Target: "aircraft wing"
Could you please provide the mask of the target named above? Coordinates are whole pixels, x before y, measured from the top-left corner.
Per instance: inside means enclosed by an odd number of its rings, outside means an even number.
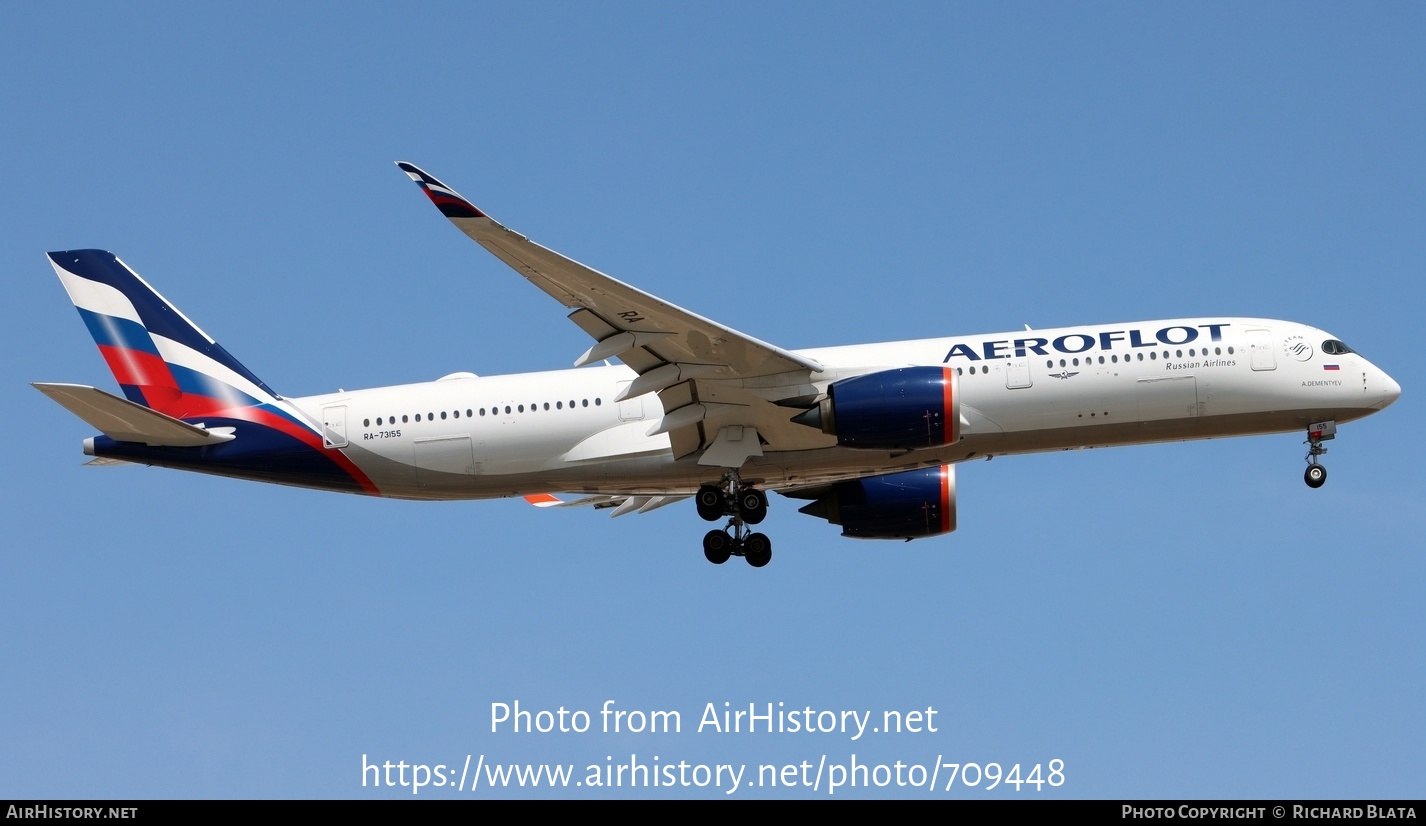
[[[808,429],[788,422],[793,412],[774,403],[782,397],[806,396],[811,389],[809,375],[823,370],[818,362],[739,332],[667,302],[555,252],[503,226],[440,181],[409,162],[397,163],[457,228],[574,313],[568,317],[597,342],[574,362],[576,366],[617,357],[639,374],[615,401],[657,391],[665,408],[665,421],[659,432],[668,432],[676,457],[705,448],[709,464],[738,467],[750,456],[761,455],[761,443],[781,442],[782,448],[822,446]],[[756,384],[758,392],[745,392],[749,384]]]

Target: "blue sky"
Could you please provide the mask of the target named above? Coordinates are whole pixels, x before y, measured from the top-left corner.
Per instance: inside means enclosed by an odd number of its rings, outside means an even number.
[[[1419,798],[1426,763],[1423,485],[1410,440],[1419,431],[1421,276],[1426,270],[1425,12],[1416,4],[553,4],[142,6],[81,3],[12,8],[0,33],[0,87],[8,170],[0,206],[0,254],[13,297],[0,305],[9,339],[0,392],[11,425],[0,577],[0,797],[382,797],[412,792],[362,786],[361,759],[458,766],[470,754],[495,763],[665,763],[934,763],[1065,764],[1060,788],[855,789],[842,796]],[[959,467],[959,531],[913,544],[854,542],[775,495],[767,523],[777,554],[769,568],[707,564],[691,503],[618,519],[509,501],[408,504],[147,469],[81,467],[86,426],[27,386],[32,380],[114,384],[42,254],[49,249],[111,248],[268,383],[288,396],[429,379],[460,369],[484,374],[562,368],[589,345],[559,307],[446,224],[392,161],[416,161],[510,226],[581,261],[768,342],[797,347],[1208,314],[1291,318],[1330,330],[1398,379],[1405,394],[1388,412],[1341,428],[1323,490],[1305,488],[1298,434],[998,459]],[[938,731],[896,735],[696,733],[701,711],[724,703],[840,711],[937,709]],[[622,709],[680,711],[685,730],[669,735],[491,733],[491,703],[595,712],[609,699]],[[620,789],[615,795],[722,797],[720,789]],[[742,789],[735,796],[813,796],[807,789]],[[421,796],[471,799],[488,793],[427,788]]]

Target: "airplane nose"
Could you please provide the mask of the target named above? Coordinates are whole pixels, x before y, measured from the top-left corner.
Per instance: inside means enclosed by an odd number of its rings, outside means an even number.
[[[1375,406],[1379,409],[1383,409],[1396,401],[1401,396],[1401,389],[1399,384],[1387,374],[1380,372],[1381,396],[1381,401]]]

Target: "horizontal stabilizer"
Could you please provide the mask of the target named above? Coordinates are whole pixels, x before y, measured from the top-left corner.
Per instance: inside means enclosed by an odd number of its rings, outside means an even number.
[[[215,444],[232,440],[234,436],[230,433],[213,432],[115,396],[93,387],[73,384],[33,383],[34,387],[101,432],[115,441],[138,442],[152,446],[188,447]]]

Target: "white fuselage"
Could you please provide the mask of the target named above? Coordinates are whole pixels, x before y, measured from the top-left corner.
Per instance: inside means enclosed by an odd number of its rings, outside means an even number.
[[[798,351],[826,368],[811,375],[811,387],[822,394],[835,381],[884,369],[923,365],[956,369],[961,409],[960,440],[948,446],[908,451],[845,448],[814,429],[793,423],[768,437],[764,452],[741,466],[742,479],[771,488],[824,482],[991,455],[1301,430],[1313,422],[1354,420],[1384,407],[1400,394],[1393,379],[1354,352],[1323,347],[1336,339],[1321,330],[1291,322],[1238,318],[1201,318],[1091,326],[826,348]],[[596,366],[569,370],[487,377],[460,374],[437,381],[291,399],[312,420],[323,423],[329,449],[343,451],[387,497],[430,499],[484,498],[560,491],[619,494],[686,494],[721,477],[722,469],[699,464],[695,456],[675,460],[668,434],[656,433],[664,409],[654,393],[616,402],[616,395],[636,374],[624,366]],[[761,381],[746,391],[775,400],[777,384]],[[806,406],[787,406],[789,421]]]

